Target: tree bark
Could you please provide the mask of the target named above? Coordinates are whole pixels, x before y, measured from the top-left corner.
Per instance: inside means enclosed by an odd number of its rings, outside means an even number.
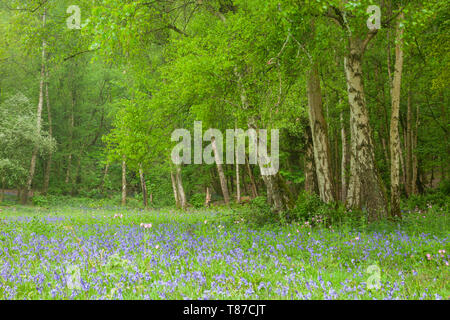
[[[267,144],[265,140],[261,138],[258,130],[258,137],[259,135],[258,154],[258,163],[260,170],[261,176],[266,186],[267,194],[267,199],[268,203],[272,206],[275,212],[281,212],[287,208],[287,203],[284,198],[279,183],[278,173],[272,174],[267,169],[264,165],[270,162],[266,153],[259,150],[267,150]]]
[[[73,145],[73,141],[74,121],[74,109],[76,100],[74,91],[72,91],[72,97],[71,110],[69,122],[69,151],[67,167],[66,175],[65,179],[65,183],[68,184],[70,180],[72,161],[72,157],[73,157],[72,153]]]
[[[286,207],[286,203],[284,203],[284,199],[281,193],[281,190],[277,182],[277,174],[271,175],[262,175],[261,176],[265,184],[267,192],[267,200],[270,205],[273,205],[274,211],[283,211]],[[237,82],[240,90],[240,94],[241,102],[243,109],[250,109],[250,107],[246,93],[245,89],[242,82],[242,75],[235,68],[235,74],[237,78]],[[267,171],[264,165],[270,162],[267,154],[262,154],[259,152],[258,162],[261,173]],[[253,129],[258,132],[259,137],[259,132],[256,119],[254,117],[250,117],[247,124],[249,129]],[[267,144],[262,142],[260,138],[260,142],[258,148],[263,150],[267,150]]]
[[[319,193],[321,200],[327,203],[335,201],[331,166],[331,159],[327,128],[327,125],[323,113],[322,98],[320,85],[320,81],[317,64],[314,64],[309,72],[307,84],[308,106],[310,124],[312,135],[314,155],[315,164]]]
[[[179,200],[180,198],[180,204],[183,209],[184,209],[187,207],[187,203],[183,185],[181,171],[181,167],[179,164],[177,167],[176,174],[176,178],[178,190]]]
[[[126,159],[125,155],[123,155],[122,159],[122,201],[121,199],[122,206],[125,206],[126,204],[127,190],[126,171]]]
[[[37,119],[36,130],[37,135],[40,135],[41,130],[42,114],[44,95],[45,66],[46,60],[46,43],[45,38],[42,43],[42,59],[41,66],[40,79],[39,100],[37,110]],[[32,187],[32,182],[34,177],[38,152],[38,147],[34,147],[30,163],[30,168],[25,190],[22,195],[22,204],[26,204],[28,201],[28,197]],[[43,28],[45,28],[46,22],[46,9],[44,9],[43,18]]]
[[[100,189],[102,193],[104,190],[104,188],[108,174],[109,168],[109,162],[107,162],[105,167],[102,183]]]
[[[343,112],[342,110],[340,114],[341,136],[342,147],[341,170],[341,200],[344,204],[346,202],[347,194],[347,174],[348,160],[348,156],[347,135],[345,125]]]
[[[417,146],[418,139],[419,119],[419,104],[417,104],[416,113],[416,117],[415,132],[412,133],[413,135],[411,143],[412,143],[412,180],[411,193],[413,194],[417,194],[418,192],[418,177],[419,179],[418,171],[418,167]]]
[[[412,193],[412,167],[413,163],[412,158],[412,114],[411,87],[408,91],[407,105],[407,109],[406,138],[405,142],[406,152],[406,180],[405,189],[408,196]]]
[[[239,203],[241,202],[241,197],[240,178],[239,161],[238,152],[238,148],[235,148],[235,159],[236,181],[236,202]],[[237,119],[235,122],[235,130],[237,130]]]
[[[218,155],[217,146],[215,138],[216,137],[212,137],[211,140],[212,149],[214,154],[216,164],[220,182],[222,192],[224,199],[225,204],[229,205],[230,199],[229,194],[226,177],[225,176],[222,163],[221,162],[219,153]]]
[[[175,174],[171,171],[171,177],[172,187],[174,195],[175,203],[176,203],[176,207],[179,208],[181,207],[180,200],[179,198],[177,185],[176,178]]]
[[[54,137],[53,136],[52,118],[51,113],[51,109],[49,95],[48,84],[48,80],[49,74],[47,68],[46,73],[45,92],[47,109],[49,132],[48,130],[50,138]],[[46,164],[45,172],[44,176],[43,195],[47,194],[49,186],[51,172],[52,158],[53,153],[50,151]]]
[[[237,156],[236,157],[236,165],[235,163],[236,170],[236,202],[239,203],[241,202],[241,198],[240,181],[240,176],[239,165],[237,161]],[[236,154],[237,155],[237,151]]]
[[[210,206],[211,198],[210,188],[208,186],[206,189],[205,205],[205,207],[209,207]]]
[[[391,123],[390,132],[391,168],[390,172],[391,182],[391,216],[400,216],[400,163],[401,151],[399,131],[399,116],[400,104],[401,82],[403,63],[403,34],[404,28],[399,27],[402,19],[403,19],[403,13],[400,13],[398,19],[399,21],[397,26],[396,39],[396,48],[395,46],[396,57],[392,92]]]
[[[352,208],[365,209],[369,210],[369,220],[375,220],[386,215],[387,211],[383,184],[375,166],[374,144],[373,144],[368,112],[365,99],[362,74],[362,60],[364,51],[364,47],[359,39],[349,37],[349,51],[344,60],[347,83],[347,88],[350,110],[351,150],[349,187],[347,195],[347,206]]]
[[[304,169],[305,177],[305,191],[311,194],[318,194],[317,178],[314,157],[313,143],[312,139],[311,128],[307,126],[304,133],[305,145]]]
[[[252,198],[256,198],[258,196],[258,192],[257,188],[252,171],[250,166],[249,163],[247,155],[246,156],[246,165],[248,176],[249,176],[251,193],[252,193]]]
[[[378,93],[379,115],[385,121],[381,121],[379,128],[379,134],[381,142],[381,146],[386,164],[387,167],[389,167],[389,155],[388,142],[389,138],[387,135],[389,131],[388,124],[389,126],[388,114],[387,109],[385,103],[386,99],[385,90],[385,85],[382,76],[381,66],[375,66],[375,79],[378,85]]]

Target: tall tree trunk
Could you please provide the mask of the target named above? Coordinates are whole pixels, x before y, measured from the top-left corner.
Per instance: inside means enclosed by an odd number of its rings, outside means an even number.
[[[240,176],[239,165],[237,159],[237,151],[236,154],[236,162],[235,166],[236,170],[236,202],[239,203],[241,202],[241,198],[240,181]]]
[[[240,178],[239,161],[238,152],[238,148],[235,148],[235,159],[236,181],[236,202],[239,203],[241,202],[241,197]],[[237,120],[235,120],[235,130],[237,130]]]
[[[248,196],[249,194],[250,196],[250,188],[247,183],[246,178],[245,171],[244,169],[246,168],[243,168],[240,172],[241,177],[240,181],[242,181],[243,190],[243,194]]]
[[[346,202],[347,192],[347,174],[348,160],[348,156],[347,135],[345,125],[343,112],[342,110],[340,114],[341,136],[342,147],[341,170],[341,200],[344,204]]]
[[[139,171],[141,186],[141,188],[143,196],[143,203],[145,208],[148,208],[147,190],[144,173],[143,170],[142,163],[140,163]]]
[[[448,167],[448,156],[450,153],[450,146],[448,140],[448,134],[444,134],[444,140],[445,154],[441,154],[441,181],[446,181],[447,179]],[[448,114],[447,112],[448,106],[445,102],[443,92],[442,90],[440,95],[441,99],[441,117],[442,119],[444,124],[448,125]]]
[[[46,42],[47,41],[43,40],[42,45],[42,57],[41,66],[40,79],[39,100],[37,110],[37,115],[36,134],[40,135],[41,130],[42,114],[44,95],[45,68],[46,58]],[[30,163],[30,168],[25,190],[22,196],[22,203],[25,204],[28,202],[28,197],[31,191],[33,178],[35,173],[36,163],[38,152],[38,147],[34,147]],[[45,28],[46,22],[46,9],[44,9],[43,18],[43,28]]]
[[[311,128],[307,126],[304,133],[305,145],[304,169],[305,175],[305,191],[311,194],[318,194],[317,178],[314,157],[313,143],[312,139]]]
[[[278,184],[277,174],[271,175],[265,175],[261,173],[267,172],[266,164],[270,163],[268,155],[263,152],[258,151],[258,162],[262,178],[266,187],[267,193],[267,200],[269,204],[273,205],[275,211],[279,211],[283,210],[286,206]],[[237,81],[240,92],[241,103],[243,108],[248,110],[250,107],[246,93],[245,89],[242,82],[242,75],[235,68],[235,74],[237,78]],[[259,140],[258,150],[267,150],[267,144],[262,141],[260,137],[256,119],[252,116],[248,121],[247,125],[249,129],[253,129],[258,132]]]
[[[413,133],[412,142],[411,140],[412,146],[412,178],[411,193],[413,194],[417,194],[418,192],[418,183],[417,183],[419,178],[418,173],[418,167],[417,146],[418,139],[419,119],[419,104],[417,104],[416,113],[416,120],[415,129]]]
[[[104,172],[103,178],[100,189],[103,194],[104,188],[108,174],[109,168],[109,162],[107,162],[105,167]]]
[[[379,106],[379,111],[378,109],[379,116],[385,121],[381,121],[379,128],[379,134],[381,142],[381,145],[386,164],[386,166],[389,166],[389,158],[388,141],[387,143],[388,138],[387,134],[389,131],[388,124],[389,126],[388,113],[385,102],[386,100],[385,88],[385,84],[382,77],[381,64],[380,66],[376,65],[374,71],[375,79],[378,86],[378,96],[377,98]]]
[[[49,96],[48,81],[49,76],[48,69],[47,67],[46,73],[45,92],[47,109],[48,121],[49,128],[48,130],[50,138],[54,137],[53,136],[52,120],[50,102]],[[49,155],[46,164],[44,179],[43,194],[47,194],[48,190],[51,172],[52,158],[53,153],[50,150]]]
[[[176,178],[175,174],[171,171],[171,177],[172,187],[174,195],[175,203],[176,203],[176,207],[179,208],[181,207],[180,198],[178,194],[178,190],[177,185]]]
[[[177,167],[176,174],[176,178],[178,190],[179,200],[180,198],[180,204],[183,209],[184,209],[187,207],[187,203],[183,185],[181,171],[181,167],[179,164]]]
[[[335,192],[334,196],[337,201],[341,198],[341,184],[340,173],[341,175],[340,168],[341,170],[339,155],[339,128],[336,128],[336,130],[334,130],[334,151],[332,155],[334,166],[334,176],[333,185],[335,186],[334,190]]]
[[[412,158],[412,113],[411,88],[409,88],[408,93],[407,103],[406,136],[405,144],[406,148],[406,182],[405,189],[408,196],[412,193],[412,167],[413,163]]]
[[[378,174],[375,164],[374,148],[364,92],[362,73],[362,60],[364,51],[364,47],[361,41],[350,37],[349,42],[349,51],[344,60],[344,64],[346,73],[348,97],[350,108],[351,153],[349,187],[347,197],[347,206],[352,208],[367,209],[369,212],[369,218],[372,220],[385,216],[387,212],[384,188],[382,181]]]
[[[71,111],[70,115],[69,124],[69,151],[67,167],[66,175],[65,179],[65,183],[68,184],[70,180],[72,161],[72,157],[73,157],[72,153],[73,145],[73,141],[74,121],[74,111],[76,99],[74,90],[72,92]]]
[[[126,171],[126,158],[124,154],[122,157],[122,201],[121,199],[122,206],[125,206],[126,204],[127,190]]]
[[[225,204],[229,205],[230,199],[229,194],[226,177],[225,176],[221,159],[219,154],[217,150],[217,146],[216,142],[215,137],[212,137],[211,140],[212,149],[214,154],[216,164],[220,182],[222,192],[224,199]]]
[[[399,15],[396,36],[396,48],[395,46],[396,57],[392,93],[392,100],[391,123],[390,132],[391,168],[390,172],[391,182],[391,216],[400,216],[400,161],[401,151],[399,131],[399,116],[400,104],[401,82],[403,63],[403,34],[404,28],[400,27],[401,20],[403,19],[403,14],[402,11]]]
[[[279,184],[279,180],[278,173],[274,173],[266,167],[266,164],[271,163],[267,153],[267,141],[261,137],[259,130],[257,130],[259,138],[258,151],[258,163],[261,175],[266,187],[267,193],[267,199],[268,203],[272,206],[275,212],[281,212],[287,208],[287,203],[284,198],[282,192],[281,185]]]
[[[315,164],[318,186],[320,198],[327,203],[335,201],[334,195],[331,165],[331,158],[328,138],[327,125],[323,113],[322,98],[320,85],[320,81],[317,64],[314,64],[311,69],[308,76],[307,86],[309,118],[312,135],[314,155]]]
[[[234,183],[235,183],[233,175],[229,175],[231,176],[226,177],[229,192],[229,196],[233,194],[234,192]],[[233,172],[232,168],[233,169],[231,164],[229,165],[225,165],[226,170],[227,168],[231,169],[226,171]]]
[[[252,193],[252,198],[254,198],[258,196],[258,192],[254,177],[251,169],[247,155],[246,156],[246,165],[248,176],[249,176],[251,193]]]
[[[211,195],[210,188],[208,187],[206,187],[206,192],[205,203],[205,207],[209,207],[211,202]]]

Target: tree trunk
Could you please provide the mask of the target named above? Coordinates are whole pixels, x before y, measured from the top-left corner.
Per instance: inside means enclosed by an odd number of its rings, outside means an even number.
[[[176,178],[175,174],[171,171],[171,177],[172,187],[174,195],[174,197],[177,209],[178,207],[179,209],[181,205],[180,203],[180,199],[178,194]]]
[[[375,166],[375,159],[374,150],[368,112],[365,99],[362,74],[362,62],[363,50],[362,43],[357,39],[350,38],[349,43],[350,47],[349,52],[345,58],[344,63],[346,74],[348,95],[350,110],[351,148],[350,171],[349,187],[347,197],[347,203],[348,207],[363,209],[368,209],[370,221],[386,215],[387,211],[383,184]]]
[[[45,66],[46,60],[46,42],[47,41],[43,40],[42,45],[42,57],[41,66],[40,79],[39,100],[37,110],[37,118],[36,131],[37,135],[40,135],[41,129],[42,114],[44,95]],[[28,196],[31,191],[33,178],[35,173],[36,163],[38,152],[38,147],[34,147],[30,163],[30,168],[25,190],[22,196],[22,204],[26,204],[28,201]],[[44,9],[43,18],[43,28],[45,28],[46,20],[46,9]]]
[[[375,78],[378,85],[378,97],[379,111],[378,109],[379,115],[384,121],[381,121],[379,128],[379,134],[383,153],[386,164],[386,166],[389,166],[389,155],[388,144],[387,140],[388,140],[387,134],[389,131],[388,124],[389,126],[388,114],[387,109],[385,103],[386,99],[385,90],[385,84],[381,75],[382,73],[381,66],[375,66]]]
[[[305,183],[305,191],[311,194],[318,194],[317,178],[314,157],[313,143],[312,138],[311,129],[308,125],[305,129],[304,137],[305,139],[305,156],[304,161]]]
[[[406,180],[405,189],[408,196],[412,193],[412,167],[413,163],[412,158],[412,115],[411,103],[412,105],[411,96],[411,89],[409,88],[408,92],[407,105],[407,109],[406,138],[405,142],[406,152]]]
[[[149,207],[148,206],[147,191],[147,190],[144,173],[143,171],[142,164],[140,164],[139,171],[141,186],[141,188],[143,196],[143,203],[145,208]]]
[[[262,178],[266,186],[267,194],[267,200],[269,204],[273,204],[275,211],[279,211],[283,210],[286,206],[283,201],[283,197],[280,189],[277,182],[277,174],[271,175],[262,174],[269,170],[264,165],[270,163],[267,155],[258,151],[258,162],[261,173]],[[235,68],[235,74],[237,78],[237,82],[240,90],[240,95],[242,106],[245,110],[250,108],[245,89],[242,82],[242,75]],[[249,129],[253,129],[257,131],[259,136],[259,132],[256,120],[253,116],[248,121],[247,125]],[[267,150],[267,143],[263,142],[260,136],[258,150]]]
[[[346,202],[347,192],[347,174],[348,160],[348,156],[347,135],[345,125],[343,112],[342,110],[340,114],[341,136],[342,147],[341,170],[341,200],[344,204]]]
[[[109,163],[108,161],[105,167],[102,183],[100,188],[102,193],[103,193],[105,184],[106,182],[107,177],[109,169]]]
[[[216,164],[219,177],[220,183],[225,204],[229,204],[230,200],[229,193],[227,185],[227,181],[224,172],[222,163],[220,159],[220,155],[218,154],[216,140],[215,142],[215,137],[212,137],[211,140],[212,149],[214,154]]]
[[[236,202],[239,203],[241,202],[241,198],[240,179],[239,161],[238,152],[238,148],[235,148],[235,160],[236,178]],[[235,130],[237,130],[237,119],[235,122]]]
[[[258,195],[258,193],[256,185],[252,171],[250,166],[249,163],[247,155],[246,156],[246,165],[248,176],[249,176],[251,193],[252,193],[252,198],[256,198]]]
[[[122,201],[121,199],[122,206],[125,206],[126,204],[127,190],[126,171],[126,159],[125,155],[123,155],[122,159]]]
[[[332,178],[330,148],[328,138],[327,125],[323,113],[321,90],[317,64],[312,66],[308,76],[307,86],[309,118],[312,135],[314,155],[315,164],[319,193],[320,197],[324,202],[329,203],[334,201],[333,182]]]
[[[261,176],[265,184],[267,192],[267,199],[268,203],[272,206],[275,212],[280,212],[287,208],[287,203],[282,195],[282,191],[278,182],[278,173],[274,173],[265,167],[266,164],[270,163],[270,161],[266,151],[267,151],[267,143],[265,139],[261,137],[260,133],[261,132],[257,131],[259,136],[258,153],[258,163],[260,170]]]
[[[211,198],[210,188],[208,186],[206,189],[205,205],[205,207],[209,207],[210,206]]]
[[[419,120],[419,104],[417,104],[416,115],[416,124],[411,143],[412,143],[412,180],[411,193],[413,194],[417,194],[418,192],[418,168],[417,147],[418,138]]]
[[[73,138],[74,124],[74,117],[75,97],[75,93],[76,92],[72,91],[72,97],[71,110],[69,122],[69,151],[67,167],[66,175],[65,179],[65,183],[68,184],[70,180],[71,171],[72,159]]]
[[[187,207],[187,203],[183,185],[182,180],[181,170],[181,166],[179,164],[177,167],[176,174],[176,178],[178,190],[179,200],[180,198],[180,204],[183,209],[184,209]]]
[[[50,102],[49,98],[48,81],[49,74],[47,68],[46,73],[45,92],[47,109],[49,132],[48,130],[50,138],[54,137],[53,136],[52,120]],[[43,195],[47,194],[48,191],[51,172],[52,158],[52,151],[50,151],[46,164],[44,178]]]
[[[341,184],[340,173],[341,175],[340,168],[341,170],[339,155],[339,130],[337,127],[334,133],[334,151],[332,154],[333,161],[334,165],[334,176],[333,185],[335,186],[334,191],[334,197],[336,201],[340,199],[341,197]]]
[[[241,177],[240,181],[242,181],[243,190],[243,194],[249,196],[250,194],[250,188],[247,183],[246,179],[245,170],[243,169],[244,170],[240,170]]]
[[[396,35],[396,48],[395,46],[396,57],[392,93],[392,103],[390,135],[391,165],[390,175],[391,179],[391,216],[400,216],[400,161],[401,151],[399,131],[399,114],[400,104],[401,82],[403,63],[403,50],[402,46],[403,42],[403,30],[405,29],[400,27],[401,20],[403,19],[403,13],[400,12]]]
[[[236,154],[236,165],[235,163],[236,171],[236,202],[239,203],[241,202],[241,198],[240,181],[240,176],[239,165],[237,159],[237,151]]]

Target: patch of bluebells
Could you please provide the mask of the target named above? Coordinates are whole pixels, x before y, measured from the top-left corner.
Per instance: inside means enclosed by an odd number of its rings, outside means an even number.
[[[53,216],[37,218],[25,217],[9,217],[1,220],[0,235],[0,299],[256,299],[447,299],[445,289],[449,275],[448,237],[438,237],[430,234],[410,235],[403,231],[363,233],[305,227],[292,225],[270,231],[262,229],[254,230],[235,223],[227,226],[206,220],[191,224],[172,222],[159,222],[156,217],[142,217],[142,213],[131,215],[90,212],[86,208],[87,217],[75,217]],[[368,289],[367,267],[374,264],[380,267],[381,284],[379,289]],[[67,280],[74,275],[68,273],[68,265],[79,269],[79,278]],[[74,280],[80,285],[76,288],[69,286]]]

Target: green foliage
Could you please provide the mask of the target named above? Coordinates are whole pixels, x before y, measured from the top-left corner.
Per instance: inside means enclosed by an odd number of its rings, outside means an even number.
[[[3,102],[0,102],[0,175],[5,181],[8,184],[24,185],[29,167],[29,158],[34,149],[44,156],[56,148],[55,141],[50,137],[46,131],[38,131],[36,125],[37,119],[30,101],[23,93],[18,93]]]
[[[289,222],[294,221],[304,221],[308,220],[321,210],[326,206],[320,199],[318,195],[314,194],[310,194],[304,191],[299,194],[295,206],[295,208],[290,210],[284,215],[284,219]]]
[[[404,200],[404,203],[403,207],[407,210],[414,210],[418,209],[425,210],[433,206],[444,207],[448,207],[450,200],[450,196],[444,193],[443,190],[436,190],[434,191],[430,191],[422,195],[418,194],[419,195],[411,195],[408,199]]]
[[[197,193],[193,195],[190,197],[189,202],[194,208],[200,208],[204,207],[206,195],[203,193]]]
[[[279,217],[277,213],[272,212],[271,207],[268,205],[266,197],[260,196],[251,200],[250,204],[247,205],[234,211],[234,222],[244,224],[249,226],[258,227],[273,225],[279,223]]]

